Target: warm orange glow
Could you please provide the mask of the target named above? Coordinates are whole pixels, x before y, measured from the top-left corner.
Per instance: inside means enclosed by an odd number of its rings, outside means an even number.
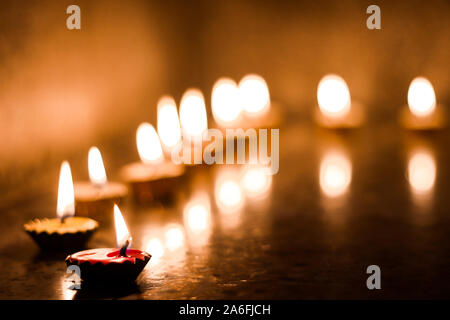
[[[174,99],[169,96],[164,96],[158,101],[157,112],[157,130],[163,146],[168,149],[172,148],[179,144],[181,140],[181,131],[176,104]]]
[[[184,136],[192,138],[201,137],[202,135],[208,127],[206,110],[205,103],[203,95],[200,90],[196,89],[188,89],[184,94],[181,100],[180,107],[180,121]]]
[[[435,161],[431,154],[424,151],[420,151],[413,154],[409,161],[408,166],[408,178],[410,185],[412,191],[416,194],[420,195],[429,193],[433,188],[435,183],[436,175],[436,166]]]
[[[106,184],[107,180],[106,173],[103,162],[101,154],[98,148],[96,147],[91,147],[89,151],[88,158],[88,162],[89,176],[92,183],[100,186]]]
[[[318,86],[317,93],[317,97],[320,110],[323,114],[329,117],[335,118],[339,118],[344,116],[349,113],[351,105],[351,99],[349,90],[347,85],[344,79],[339,76],[335,75],[325,75],[321,80]]]
[[[163,161],[163,156],[161,144],[158,136],[154,128],[151,124],[147,123],[142,123],[138,128],[136,137],[138,153],[142,161],[147,164],[154,164]]]
[[[211,101],[212,109],[213,116],[217,123],[224,125],[230,124],[237,120],[241,113],[242,109],[239,100],[239,90],[237,85],[235,81],[229,78],[220,78],[215,84],[212,91],[212,97]]]
[[[409,87],[408,94],[408,105],[410,110],[414,115],[419,117],[427,116],[431,114],[434,110],[436,105],[436,99],[434,90],[432,85],[426,78],[420,77],[416,77],[411,83]]]
[[[250,116],[259,116],[263,114],[267,113],[270,107],[270,96],[267,84],[261,76],[253,74],[249,74],[242,78],[239,84],[239,97],[241,105],[246,114]]]
[[[217,206],[222,213],[232,213],[237,211],[243,207],[244,203],[244,199],[240,184],[238,175],[233,172],[229,172],[225,170],[216,178],[215,187],[215,198]]]
[[[187,203],[184,209],[184,216],[187,229],[191,232],[195,234],[200,233],[207,231],[210,227],[211,221],[211,211],[209,199],[208,195],[205,193],[201,193],[195,197]]]
[[[60,218],[71,216],[74,216],[75,212],[74,199],[74,190],[72,176],[70,166],[68,162],[64,161],[61,166],[59,180],[58,194],[57,205],[57,216]]]
[[[150,253],[152,257],[153,260],[161,258],[164,255],[165,251],[164,246],[161,240],[157,238],[151,238],[148,242],[146,248],[146,252]]]
[[[166,247],[167,247],[169,251],[175,251],[178,249],[183,247],[185,242],[185,235],[182,226],[178,225],[179,224],[175,224],[170,226],[167,230],[165,234]]]
[[[272,182],[272,176],[267,168],[260,166],[250,166],[245,169],[241,182],[241,184],[247,196],[251,198],[255,198],[264,197],[270,189]]]
[[[118,206],[114,204],[114,215],[115,225],[116,235],[117,247],[121,248],[125,245],[127,240],[129,240],[130,242],[128,245],[128,248],[131,244],[131,237],[124,219],[122,214]]]
[[[324,194],[330,197],[337,197],[343,195],[347,191],[352,179],[352,166],[349,159],[340,153],[330,153],[325,156],[322,161],[320,167],[320,187]]]

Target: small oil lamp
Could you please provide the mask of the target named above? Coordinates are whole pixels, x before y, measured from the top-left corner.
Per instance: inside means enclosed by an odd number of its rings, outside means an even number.
[[[138,151],[141,161],[129,164],[122,168],[121,173],[123,179],[129,183],[136,199],[140,203],[148,203],[157,199],[166,199],[172,195],[173,187],[179,182],[185,170],[183,164],[176,164],[164,157],[160,140],[153,126],[148,123],[143,123],[138,127],[136,138]]]
[[[163,150],[167,156],[171,155],[172,150],[181,144],[181,130],[180,123],[178,115],[177,107],[175,101],[172,97],[168,96],[164,96],[158,101],[157,108],[157,128],[158,134],[160,138]]]
[[[242,121],[242,107],[239,100],[239,89],[237,83],[233,80],[229,78],[220,78],[213,87],[211,99],[211,106],[214,119],[217,124],[221,129],[232,128],[241,128],[243,124]]]
[[[114,205],[114,217],[116,232],[117,248],[99,248],[82,251],[69,255],[65,260],[67,266],[74,265],[80,267],[80,276],[83,282],[82,285],[97,284],[103,284],[111,286],[118,284],[135,281],[152,256],[147,252],[135,249],[129,249],[132,239],[121,212],[117,205]]]
[[[281,118],[280,109],[271,100],[269,90],[266,82],[263,77],[255,74],[248,74],[241,79],[239,83],[239,101],[244,114],[243,124],[242,129],[251,128],[275,128],[280,126]]]
[[[195,165],[202,164],[203,160],[203,151],[207,144],[207,141],[203,142],[203,134],[208,130],[208,121],[206,111],[204,96],[200,90],[191,88],[187,90],[183,95],[180,104],[179,116],[182,130],[183,141],[182,150],[182,162],[192,168]]]
[[[57,218],[49,219],[34,219],[23,226],[25,230],[39,246],[43,249],[64,250],[83,247],[97,229],[98,225],[97,221],[84,217],[75,217],[74,192],[72,177],[70,167],[68,162],[64,161],[61,166],[60,172],[57,205]]]
[[[436,96],[432,85],[429,80],[423,77],[416,77],[411,83],[409,87],[407,101],[408,99],[408,106],[403,107],[400,117],[400,122],[405,128],[413,130],[434,130],[442,128],[446,125],[446,117],[444,107],[436,104]]]
[[[343,78],[337,75],[325,75],[318,84],[317,95],[319,109],[318,107],[315,111],[315,119],[318,124],[323,127],[337,129],[345,129],[360,127],[364,121],[364,113],[360,104],[356,102],[352,102],[347,84]]]
[[[88,160],[88,165],[90,182],[79,182],[74,184],[75,198],[75,205],[77,214],[83,216],[89,216],[101,222],[110,222],[110,213],[112,210],[115,203],[118,203],[128,195],[128,189],[124,184],[116,182],[109,182],[107,179],[106,173],[101,154],[97,147],[91,147],[89,151]]]

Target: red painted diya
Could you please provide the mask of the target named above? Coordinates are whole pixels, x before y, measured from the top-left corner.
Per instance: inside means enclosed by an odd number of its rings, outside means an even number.
[[[67,266],[75,265],[80,268],[80,277],[85,285],[94,284],[99,284],[111,286],[117,283],[132,282],[137,278],[152,256],[144,251],[128,248],[131,243],[131,237],[123,217],[117,205],[114,205],[114,216],[116,231],[116,235],[118,248],[102,248],[86,250],[69,255],[65,260]]]
[[[79,266],[81,272],[80,276],[83,281],[88,283],[97,282],[101,282],[105,283],[109,281],[112,282],[118,281],[125,282],[130,282],[135,280],[144,268],[152,256],[144,251],[133,249],[124,250],[115,248],[100,248],[82,251],[69,255],[65,261],[67,266],[74,265]],[[124,254],[120,253],[125,250]]]

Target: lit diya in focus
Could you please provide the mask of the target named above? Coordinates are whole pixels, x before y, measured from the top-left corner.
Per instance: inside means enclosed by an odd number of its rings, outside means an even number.
[[[49,219],[34,219],[23,226],[25,230],[42,249],[67,249],[83,247],[93,234],[98,227],[98,223],[92,219],[84,217],[75,217],[74,192],[72,177],[70,167],[68,162],[64,161],[61,166],[59,181],[57,208],[57,218]]]
[[[364,123],[364,112],[361,105],[356,102],[352,102],[348,86],[342,77],[335,75],[327,75],[323,77],[319,83],[317,91],[318,107],[315,111],[315,118],[317,123],[322,127],[338,129],[347,129],[359,127]]]
[[[75,183],[74,189],[75,193],[75,203],[77,215],[85,216],[89,216],[101,222],[109,222],[111,219],[111,212],[115,203],[118,203],[128,195],[128,189],[124,184],[116,182],[109,182],[107,179],[106,173],[101,154],[97,147],[90,147],[88,158],[88,165],[90,182],[81,182]]]
[[[119,208],[115,204],[114,209],[114,217],[116,232],[117,244],[117,248],[101,248],[82,251],[69,255],[65,260],[67,266],[74,265],[80,267],[80,276],[84,285],[93,284],[104,284],[112,286],[121,283],[131,282],[135,280],[147,264],[151,257],[147,252],[135,249],[129,249],[132,239]]]
[[[405,128],[413,130],[433,130],[443,128],[446,124],[446,116],[444,108],[440,105],[436,105],[436,96],[432,85],[426,78],[420,77],[416,77],[411,83],[409,87],[407,101],[408,99],[408,106],[406,106],[401,110],[400,121]]]
[[[162,149],[161,143],[157,133],[152,125],[148,123],[143,123],[138,128],[136,138],[138,151],[141,161],[132,163],[122,168],[121,173],[122,178],[130,185],[136,200],[140,203],[148,203],[154,200],[161,199],[167,199],[172,195],[174,186],[181,181],[180,179],[184,173],[185,169],[183,164],[175,164],[169,159],[165,159]]]

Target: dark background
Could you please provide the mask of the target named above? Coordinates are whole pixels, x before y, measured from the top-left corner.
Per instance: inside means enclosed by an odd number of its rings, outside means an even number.
[[[411,80],[420,74],[428,77],[434,86],[438,102],[449,105],[449,78],[450,44],[448,39],[450,7],[449,1],[376,1],[381,9],[382,30],[366,29],[366,8],[374,2],[366,1],[163,1],[76,1],[81,8],[82,30],[66,30],[66,8],[74,1],[2,1],[0,9],[0,185],[4,184],[15,168],[48,167],[48,162],[88,151],[89,146],[103,143],[107,140],[125,138],[132,142],[136,125],[145,120],[155,122],[156,102],[162,94],[172,94],[178,102],[186,88],[194,86],[203,89],[208,108],[212,86],[219,77],[228,76],[238,80],[247,73],[259,73],[267,80],[273,99],[280,102],[291,119],[310,121],[311,111],[316,104],[316,86],[324,74],[337,73],[347,81],[353,98],[364,102],[369,110],[371,123],[382,124],[395,121],[400,107],[406,103],[406,93]]]

